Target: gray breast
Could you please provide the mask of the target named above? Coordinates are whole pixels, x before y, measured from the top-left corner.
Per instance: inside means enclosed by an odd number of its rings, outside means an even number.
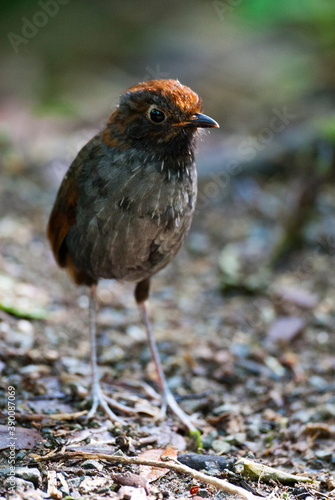
[[[191,223],[196,199],[196,172],[194,163],[190,161],[183,170],[175,170],[159,169],[156,162],[133,161],[125,167],[125,162],[120,158],[108,164],[103,161],[91,167],[89,174],[82,183],[78,204],[76,222],[72,227],[67,238],[68,247],[78,266],[83,267],[95,278],[115,278],[120,280],[139,281],[155,273],[167,265],[177,252]]]

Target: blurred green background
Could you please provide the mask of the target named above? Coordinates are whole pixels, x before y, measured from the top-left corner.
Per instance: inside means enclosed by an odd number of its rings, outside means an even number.
[[[27,114],[40,119],[37,139],[44,139],[42,122],[47,118],[76,122],[77,126],[100,126],[116,103],[120,92],[139,81],[154,78],[177,78],[195,90],[202,96],[206,113],[214,116],[221,124],[221,137],[235,133],[248,135],[256,132],[270,120],[273,108],[282,109],[283,105],[295,116],[294,123],[300,123],[330,114],[330,108],[334,103],[335,63],[335,3],[331,0],[301,0],[294,2],[287,0],[228,0],[216,1],[192,0],[160,2],[156,0],[137,1],[77,0],[3,0],[1,4],[0,21],[2,36],[0,51],[1,134],[15,141],[21,127],[27,126]],[[21,130],[21,147],[26,135],[34,143],[34,136]],[[52,147],[50,159],[55,151]],[[44,151],[43,159],[49,155]],[[56,151],[61,154],[57,144]]]
[[[44,320],[17,327],[5,316],[0,347],[7,354],[4,341],[10,346],[7,371],[25,395],[32,391],[41,396],[40,379],[52,381],[56,373],[65,385],[77,365],[64,361],[89,356],[84,291],[71,285],[68,276],[56,266],[44,232],[60,181],[77,152],[105,124],[122,91],[142,80],[175,77],[201,95],[204,112],[219,122],[220,127],[203,136],[198,145],[199,195],[192,228],[177,258],[153,280],[152,298],[155,328],[162,343],[163,360],[174,389],[210,395],[217,393],[207,409],[200,398],[189,408],[210,413],[220,433],[225,431],[237,455],[250,449],[257,456],[283,465],[308,472],[330,488],[329,471],[334,464],[333,435],[334,413],[335,243],[335,0],[0,0],[0,10],[0,321],[2,309],[13,316]],[[151,374],[143,368],[147,356],[142,349],[133,298],[133,286],[104,283],[99,299],[102,313],[98,318],[104,365],[113,364],[111,376],[151,380]],[[246,445],[229,434],[240,435],[252,428]],[[46,395],[55,391],[54,382],[45,382]],[[30,364],[21,376],[20,363]],[[308,423],[321,428],[320,435]]]
[[[198,158],[199,178],[214,181],[214,192],[209,185],[199,203],[220,202],[222,198],[216,191],[227,183],[222,171],[235,178],[240,171],[265,172],[269,175],[303,176],[314,181],[305,187],[301,181],[302,199],[295,202],[296,218],[299,228],[306,212],[299,212],[307,197],[313,208],[319,186],[327,183],[334,164],[335,118],[335,2],[331,0],[302,0],[298,2],[267,0],[178,0],[137,2],[133,0],[64,0],[10,1],[1,1],[0,23],[2,35],[0,51],[0,122],[1,168],[8,174],[22,173],[32,167],[44,178],[53,193],[67,167],[78,151],[103,124],[118,101],[120,92],[140,81],[156,78],[177,78],[201,95],[205,112],[220,122],[221,128],[200,144]],[[252,193],[249,185],[242,189],[244,198]],[[297,230],[296,226],[286,230],[291,233]],[[316,193],[309,199],[311,188]]]

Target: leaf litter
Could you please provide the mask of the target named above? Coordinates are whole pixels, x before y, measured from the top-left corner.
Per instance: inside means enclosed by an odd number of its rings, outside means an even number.
[[[182,463],[185,452],[197,452],[191,462],[191,469],[224,479],[256,496],[272,494],[274,498],[331,498],[335,496],[335,382],[335,277],[328,270],[333,268],[333,253],[317,252],[308,246],[291,255],[286,265],[277,270],[268,266],[266,248],[257,243],[258,253],[252,249],[256,234],[265,234],[268,239],[279,229],[280,219],[269,225],[265,214],[254,211],[240,200],[238,209],[233,195],[219,204],[208,205],[194,221],[193,228],[181,252],[173,263],[154,278],[151,305],[155,332],[170,386],[185,411],[203,420],[201,445],[187,435],[170,414],[165,422],[154,420],[159,411],[154,371],[149,362],[150,356],[135,309],[132,286],[109,282],[100,283],[101,310],[98,316],[100,365],[104,390],[115,393],[120,401],[138,408],[145,402],[147,410],[126,418],[126,426],[115,425],[100,415],[88,423],[85,417],[89,404],[89,364],[88,313],[84,290],[72,286],[67,276],[56,268],[46,241],[44,230],[48,209],[47,204],[35,202],[37,193],[43,191],[42,199],[51,203],[55,189],[48,176],[31,176],[33,169],[22,173],[30,187],[20,205],[20,190],[11,182],[1,183],[0,190],[15,191],[16,205],[14,209],[0,197],[1,212],[6,220],[2,224],[0,271],[1,275],[0,315],[1,421],[1,494],[6,495],[5,468],[9,455],[5,433],[8,385],[16,388],[17,447],[16,452],[17,479],[16,498],[56,498],[88,496],[98,498],[197,498],[227,498],[227,494],[186,473],[163,469],[144,486],[141,481],[141,467],[149,467],[149,476],[156,467],[110,462],[105,459],[70,458],[69,453],[101,454],[137,458],[151,452],[159,460],[161,451],[172,444],[178,461]],[[278,182],[260,184],[258,188],[268,196],[276,197],[283,187]],[[30,469],[31,475],[19,476],[20,467]]]

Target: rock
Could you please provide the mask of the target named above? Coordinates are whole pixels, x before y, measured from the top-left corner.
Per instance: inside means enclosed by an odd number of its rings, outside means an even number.
[[[108,481],[106,478],[100,477],[92,477],[86,476],[79,486],[79,492],[83,495],[88,494],[99,491],[100,490],[106,485]]]
[[[286,316],[282,317],[278,317],[271,325],[268,332],[267,337],[267,341],[270,341],[272,343],[278,342],[279,343],[289,344],[301,333],[305,326],[305,322],[301,317]]]
[[[202,256],[207,254],[209,250],[210,246],[210,243],[209,238],[207,234],[193,231],[189,234],[189,236],[187,240],[187,247],[190,252],[197,256]]]
[[[221,455],[222,454],[228,453],[231,449],[231,445],[227,442],[225,438],[218,438],[213,441],[212,446],[213,449],[216,453]]]
[[[34,490],[35,492],[35,488],[33,483],[17,477],[10,477],[5,480],[4,484],[6,489],[10,492],[22,493],[30,490]]]
[[[24,479],[25,481],[29,481],[35,485],[37,487],[41,486],[42,481],[42,477],[40,472],[39,469],[35,468],[23,467],[17,467],[15,471],[15,476]]]
[[[212,495],[210,493],[207,489],[202,488],[200,488],[197,493],[198,496],[202,498],[208,498]]]
[[[238,432],[231,435],[225,437],[225,439],[229,445],[229,443],[236,445],[242,444],[245,442],[246,438],[246,433],[244,432]]]
[[[204,449],[211,449],[213,441],[218,437],[218,431],[214,430],[210,432],[203,438],[202,442]]]
[[[334,455],[333,456],[333,451],[330,447],[329,449],[321,450],[319,450],[315,452],[315,456],[319,459],[331,462]]]
[[[99,471],[102,471],[104,467],[102,463],[97,460],[91,459],[93,460],[87,460],[82,463],[82,468],[85,469],[95,469]]]

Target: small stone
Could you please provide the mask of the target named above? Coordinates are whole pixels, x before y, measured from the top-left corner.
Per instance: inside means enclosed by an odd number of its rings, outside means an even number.
[[[209,491],[206,489],[202,488],[198,490],[197,495],[200,497],[205,498],[209,498],[211,495]]]
[[[236,445],[243,444],[246,440],[246,433],[242,432],[239,432],[232,435],[225,437],[225,440],[229,443]]]
[[[234,413],[234,412],[236,409],[236,404],[228,403],[224,403],[226,404],[221,405],[213,410],[213,415],[217,416],[222,414],[225,413]]]
[[[248,424],[247,429],[247,435],[248,439],[252,440],[259,437],[261,433],[260,425],[259,422],[254,422],[256,423],[252,423]]]
[[[16,330],[11,329],[6,336],[6,341],[8,345],[18,347],[24,349],[30,349],[33,347],[34,341],[34,336],[33,331],[29,332],[23,332]]]
[[[102,464],[97,460],[91,459],[93,460],[87,460],[82,463],[82,468],[85,469],[95,469],[99,471],[102,471],[104,467],[103,464]]]
[[[22,493],[31,490],[35,490],[34,484],[32,482],[16,477],[11,477],[6,479],[4,483],[5,487],[8,491],[14,491],[18,493]]]
[[[33,335],[34,331],[33,326],[31,322],[27,320],[22,319],[17,322],[17,327],[19,331],[26,334]]]
[[[316,421],[324,421],[332,419],[335,417],[335,404],[331,403],[323,405],[320,405],[317,409],[317,410],[313,415],[313,420]]]
[[[214,430],[210,432],[203,438],[202,443],[204,449],[211,449],[213,441],[218,437],[218,431]]]
[[[124,350],[120,347],[116,345],[114,345],[109,348],[105,348],[101,356],[101,362],[104,363],[116,362],[125,359],[126,355]]]
[[[227,439],[220,437],[222,438],[215,439],[212,444],[212,448],[216,453],[221,455],[222,454],[228,453],[231,449],[231,445],[225,440]]]
[[[231,348],[231,353],[238,357],[239,358],[246,358],[249,354],[251,350],[251,348],[249,344],[241,343],[232,343]]]
[[[208,252],[209,247],[210,243],[207,234],[198,232],[191,232],[187,240],[187,247],[189,251],[195,255],[206,255]]]
[[[69,496],[70,493],[69,486],[64,476],[64,475],[67,476],[67,474],[66,473],[58,472],[56,476],[61,485],[59,488],[60,492],[65,494],[65,496]]]
[[[128,486],[121,486],[121,487],[118,492],[119,498],[121,498],[124,500],[131,500],[132,498],[136,498],[136,500],[146,500],[147,496],[144,488],[136,488]]]
[[[81,482],[81,478],[79,477],[74,477],[69,479],[68,478],[67,482],[70,489],[74,489],[78,488]]]
[[[309,384],[319,389],[321,389],[326,388],[328,384],[326,380],[320,376],[317,375],[309,377]]]
[[[127,335],[131,337],[134,340],[138,342],[143,341],[145,341],[146,337],[146,334],[144,330],[140,327],[136,325],[129,325],[126,329],[126,331]]]
[[[207,465],[205,469],[206,473],[210,476],[219,477],[221,476],[222,472],[219,467],[217,467],[214,465]]]
[[[319,450],[315,452],[315,456],[320,459],[323,460],[327,461],[331,461],[333,456],[333,452],[332,449],[327,449],[325,450]]]
[[[77,304],[78,302],[79,307],[83,309],[88,309],[89,304],[89,300],[87,296],[88,295],[81,295],[78,299]]]
[[[98,491],[106,485],[107,481],[107,479],[102,477],[85,477],[85,478],[81,483],[79,489],[80,493],[83,494],[88,494],[93,492]]]
[[[37,487],[40,486],[40,485],[42,481],[42,477],[40,472],[39,469],[35,468],[23,467],[17,467],[15,471],[15,476],[31,482]]]
[[[115,451],[114,454],[116,456],[125,456],[125,455],[121,449],[119,449]]]

